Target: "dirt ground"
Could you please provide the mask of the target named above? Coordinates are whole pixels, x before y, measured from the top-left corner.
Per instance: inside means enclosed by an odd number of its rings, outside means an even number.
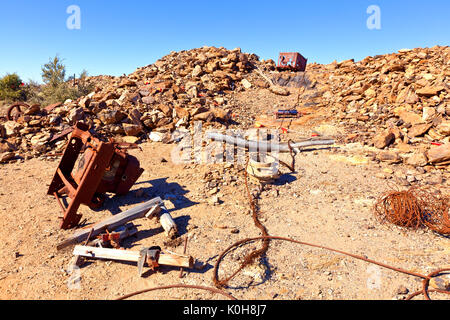
[[[80,268],[81,281],[75,285],[69,282],[71,275],[68,268],[74,246],[58,251],[56,246],[72,234],[74,230],[59,230],[60,209],[55,199],[45,194],[60,159],[35,159],[0,165],[0,287],[0,299],[114,299],[144,288],[180,283],[213,287],[213,268],[219,254],[231,244],[244,238],[261,236],[260,231],[254,226],[246,193],[242,164],[177,164],[172,162],[171,153],[175,145],[148,142],[141,145],[142,149],[129,151],[137,157],[145,171],[127,196],[109,196],[102,210],[95,212],[84,206],[79,209],[88,224],[125,210],[157,196],[163,198],[179,229],[180,238],[169,242],[157,220],[140,219],[133,221],[138,229],[137,235],[123,242],[123,248],[135,250],[153,245],[179,253],[183,253],[184,239],[188,237],[187,253],[206,266],[200,270],[185,270],[185,277],[179,278],[179,268],[163,267],[156,273],[146,272],[142,278],[138,276],[136,264],[111,261],[89,260]],[[421,174],[401,165],[390,165],[371,161],[367,148],[355,143],[306,150],[296,156],[296,172],[281,168],[283,174],[273,185],[266,185],[258,200],[261,220],[270,235],[287,237],[360,255],[397,267],[425,274],[439,268],[449,268],[450,240],[428,230],[412,231],[381,224],[374,218],[372,210],[375,199],[403,176],[414,174],[422,182],[441,177],[439,188],[445,192],[449,190],[448,172],[435,170]],[[231,281],[226,291],[239,299],[335,299],[404,299],[407,294],[421,289],[421,279],[321,249],[273,240],[263,262],[247,267]],[[220,299],[224,297],[188,288],[150,292],[133,298],[142,299]],[[261,246],[256,242],[236,249],[225,257],[219,273],[221,277],[231,274],[241,263],[244,253]],[[273,107],[261,97],[247,98],[236,95],[236,102],[247,100],[249,114],[263,113]],[[315,128],[337,137],[343,129],[322,119],[320,124],[314,123],[297,134],[305,136]],[[218,196],[219,204],[210,203],[214,195]],[[256,110],[263,100],[266,109]],[[289,163],[289,155],[282,155],[282,159]],[[432,294],[432,298],[439,299],[447,297]],[[250,183],[252,193],[258,185]]]

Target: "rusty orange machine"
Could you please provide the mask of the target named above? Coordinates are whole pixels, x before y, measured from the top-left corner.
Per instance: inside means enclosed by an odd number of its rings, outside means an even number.
[[[48,195],[55,196],[63,212],[62,220],[60,226],[63,230],[77,226],[81,219],[82,215],[77,213],[79,206],[83,204],[93,208],[100,208],[104,201],[106,192],[122,195],[127,193],[141,175],[143,171],[137,158],[127,153],[126,149],[131,146],[112,141],[104,142],[93,136],[89,131],[89,126],[79,121],[75,125],[48,191]],[[64,197],[69,198],[67,207],[63,202]]]

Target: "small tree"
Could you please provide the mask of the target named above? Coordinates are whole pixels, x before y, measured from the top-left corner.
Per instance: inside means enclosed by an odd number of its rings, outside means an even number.
[[[84,70],[80,75],[82,81],[75,87],[66,81],[68,81],[74,77],[66,79],[66,68],[61,59],[57,55],[53,58],[49,59],[49,62],[42,66],[42,78],[45,85],[42,89],[42,95],[45,103],[63,102],[68,99],[74,100],[82,96],[89,94],[92,90],[92,86],[85,84],[84,80],[87,75],[87,71]]]
[[[44,83],[53,87],[56,87],[65,81],[66,69],[65,65],[62,64],[62,60],[57,56],[53,57],[55,58],[50,58],[48,63],[47,63],[41,68],[42,72],[42,78]]]
[[[23,88],[23,83],[19,76],[15,73],[11,74],[6,74],[4,77],[0,79],[0,100],[13,101],[22,99],[23,101],[25,98]]]

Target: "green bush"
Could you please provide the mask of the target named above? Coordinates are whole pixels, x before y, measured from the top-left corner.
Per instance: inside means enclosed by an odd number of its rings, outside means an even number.
[[[25,93],[23,89],[23,82],[17,74],[13,73],[14,74],[8,74],[0,79],[0,100],[10,101],[23,100],[26,98]]]
[[[44,104],[50,104],[58,102],[63,102],[68,99],[75,100],[90,93],[93,89],[93,85],[87,85],[84,80],[88,74],[85,70],[80,74],[80,78],[77,85],[73,85],[69,78],[66,79],[66,68],[61,59],[57,56],[53,57],[42,68],[42,78],[45,84],[41,89],[39,95],[42,99]]]

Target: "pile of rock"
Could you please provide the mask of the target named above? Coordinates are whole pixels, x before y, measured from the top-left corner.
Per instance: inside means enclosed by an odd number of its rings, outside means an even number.
[[[113,77],[108,76],[90,77],[86,80],[96,84],[95,91],[75,101],[68,101],[41,109],[33,107],[16,121],[7,121],[0,124],[0,137],[5,139],[0,145],[0,153],[20,151],[26,158],[51,151],[61,151],[64,141],[55,147],[48,144],[52,137],[78,121],[83,121],[91,125],[96,132],[104,137],[119,136],[126,137],[124,141],[135,142],[141,137],[147,137],[149,132],[171,132],[177,128],[188,127],[192,121],[216,122],[223,123],[229,121],[231,116],[231,108],[228,104],[228,98],[233,90],[240,89],[248,85],[243,76],[252,70],[253,64],[259,59],[256,55],[243,53],[237,48],[233,50],[211,47],[204,47],[187,51],[173,52],[148,66],[139,68],[129,76]],[[10,154],[2,160],[10,159]]]
[[[450,47],[437,46],[432,48],[403,49],[396,53],[365,58],[361,61],[347,60],[339,63],[335,62],[328,65],[310,64],[307,69],[308,87],[302,97],[303,103],[314,104],[318,107],[327,107],[334,120],[347,128],[347,141],[359,141],[385,150],[379,154],[379,160],[393,162],[404,162],[414,166],[423,166],[430,164],[446,165],[450,163]]]
[[[104,137],[121,136],[126,142],[135,142],[150,136],[162,139],[160,134],[168,134],[178,128],[187,128],[195,121],[202,121],[214,125],[221,125],[231,121],[233,112],[239,111],[239,106],[234,106],[233,92],[243,90],[268,90],[278,95],[289,95],[291,86],[298,95],[299,107],[304,106],[310,109],[326,108],[330,120],[347,130],[344,142],[359,142],[382,149],[377,156],[379,160],[395,163],[403,162],[418,167],[431,164],[442,166],[450,164],[450,48],[437,46],[432,48],[407,49],[391,54],[368,57],[358,62],[350,60],[323,65],[314,63],[308,65],[305,73],[277,72],[273,60],[260,61],[257,55],[242,53],[240,49],[228,50],[223,48],[207,47],[171,53],[151,65],[139,68],[128,76],[115,77],[107,76],[91,77],[86,80],[96,84],[95,91],[75,101],[68,101],[42,109],[38,107],[29,108],[17,121],[0,121],[0,161],[7,161],[17,154],[27,157],[61,150],[66,142],[54,140],[57,146],[48,144],[58,134],[78,121],[83,121],[91,125],[96,132]]]

